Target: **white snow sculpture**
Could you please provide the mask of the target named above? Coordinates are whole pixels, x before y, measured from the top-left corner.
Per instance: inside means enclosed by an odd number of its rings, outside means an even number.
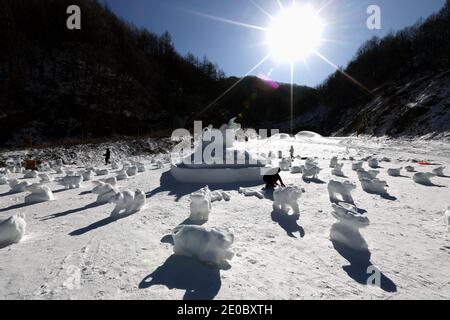
[[[374,169],[378,168],[379,166],[378,160],[376,158],[372,158],[368,160],[369,167],[370,167]]]
[[[193,257],[206,264],[219,267],[224,267],[229,266],[228,260],[233,258],[234,254],[230,249],[234,241],[234,236],[231,232],[223,233],[219,231],[200,226],[184,225],[183,226],[176,228],[173,235],[174,243],[174,254],[182,256]]]
[[[24,173],[25,169],[19,165],[17,165],[14,170],[15,173]]]
[[[80,174],[76,174],[74,175],[68,175],[60,179],[59,178],[58,184],[64,187],[66,188],[64,189],[77,189],[81,187],[81,184],[83,181],[84,180],[82,175]]]
[[[28,191],[32,193],[28,195],[25,198],[25,203],[27,204],[31,204],[45,202],[54,200],[54,198],[53,194],[51,190],[48,186],[39,184],[33,184],[27,188],[27,192]]]
[[[447,231],[450,231],[450,205],[447,210],[444,213],[444,221],[447,227]]]
[[[113,161],[111,165],[112,169],[115,170],[119,170],[120,168],[119,164],[115,161]]]
[[[25,192],[27,189],[31,184],[27,181],[20,182],[16,179],[12,179],[9,181],[9,185],[11,189],[10,192],[13,193],[18,193]]]
[[[212,203],[218,201],[223,201],[221,200],[230,201],[231,199],[231,198],[230,194],[222,190],[218,190],[216,191],[212,191],[211,194],[211,201]]]
[[[97,176],[103,176],[108,175],[109,172],[108,169],[100,169],[95,171]]]
[[[116,177],[118,181],[120,181],[125,180],[129,178],[127,173],[126,169],[122,169],[124,170],[119,171]]]
[[[92,191],[92,193],[97,195],[97,198],[96,203],[100,205],[110,203],[118,193],[118,192],[119,191],[109,184],[107,184],[101,181],[95,181],[96,186]]]
[[[414,173],[413,179],[416,183],[430,186],[430,185],[434,185],[430,179],[431,178],[436,177],[436,175],[432,173],[416,173],[415,175]]]
[[[298,201],[301,197],[305,190],[295,186],[289,186],[284,188],[282,187],[277,188],[274,192],[274,197],[273,210],[280,210],[287,214],[290,208],[293,210],[293,215],[300,215],[300,211]]]
[[[139,173],[142,173],[146,171],[145,165],[142,163],[135,163],[135,167],[136,166]]]
[[[157,169],[163,169],[164,167],[164,163],[161,161],[157,161],[156,164]]]
[[[365,163],[361,161],[359,162],[353,163],[352,166],[352,170],[355,171],[362,170],[363,168],[363,164]]]
[[[109,184],[114,187],[117,185],[117,178],[115,177],[111,177],[109,178],[100,180],[103,182],[107,184]]]
[[[63,169],[63,167],[58,167],[54,168],[54,169],[57,175],[58,174],[63,174],[65,173]]]
[[[404,168],[390,168],[392,169],[388,169],[388,175],[393,177],[397,177],[401,176],[401,170]]]
[[[344,163],[340,163],[342,164],[336,164],[335,168],[332,170],[332,174],[339,177],[345,177],[345,175],[343,171],[342,170],[342,169],[344,165]]]
[[[40,183],[48,183],[53,181],[53,179],[49,174],[45,173],[41,173],[37,176],[40,178]]]
[[[370,179],[364,178],[360,180],[363,190],[369,193],[381,195],[386,195],[389,193],[386,189],[387,185],[388,186],[386,181],[384,181],[377,179]]]
[[[93,180],[95,176],[95,172],[91,170],[87,170],[82,172],[81,173],[83,177],[83,181],[91,181]]]
[[[140,211],[145,204],[146,198],[145,194],[140,190],[134,192],[127,190],[117,193],[111,198],[110,197],[110,202],[117,204],[110,216],[114,218],[122,217],[130,215]]]
[[[244,195],[246,197],[256,197],[260,199],[264,199],[265,197],[262,192],[254,189],[246,188],[240,188],[239,191],[239,193]]]
[[[1,176],[0,177],[0,185],[4,185],[8,184],[8,180],[9,181],[7,177],[3,175]]]
[[[354,200],[351,194],[352,191],[356,189],[356,185],[353,184],[349,181],[342,182],[331,180],[328,185],[328,189],[330,200],[333,203],[337,203],[335,204],[342,202],[342,201],[350,204],[354,204]],[[338,195],[340,195],[342,199],[338,199]]]
[[[376,170],[372,170],[366,171],[363,169],[359,170],[357,172],[359,180],[363,179],[367,179],[371,180],[376,178],[380,172]]]
[[[318,175],[322,170],[322,169],[316,166],[311,166],[313,167],[303,168],[302,169],[303,174],[302,178],[305,179],[318,179]]]
[[[7,168],[1,168],[0,171],[0,175],[7,175],[11,173],[9,169]]]
[[[191,202],[190,205],[190,217],[189,219],[195,223],[200,223],[208,221],[211,210],[211,193],[208,187],[204,188],[191,194],[190,197]]]
[[[23,237],[25,233],[26,227],[25,214],[18,214],[20,215],[15,215],[1,222],[0,223],[0,249],[13,244],[19,243]]]
[[[284,158],[279,162],[279,166],[282,171],[290,171],[291,164],[291,160],[288,158]]]
[[[412,166],[409,166],[405,167],[405,169],[406,171],[411,173],[414,172],[415,172],[415,168]]]
[[[126,170],[128,176],[130,177],[132,176],[136,176],[138,172],[138,168],[135,166],[129,166],[131,167],[127,168],[127,172]]]
[[[38,172],[34,170],[28,170],[25,172],[24,179],[33,179],[38,177]]]
[[[338,164],[338,156],[337,158],[336,156],[332,158],[330,162],[330,168],[335,168]]]
[[[434,174],[439,177],[445,177],[444,171],[446,167],[439,167],[432,170],[433,175]]]
[[[364,215],[358,213],[356,206],[346,203],[333,204],[333,216],[339,221],[332,226],[330,234],[330,240],[353,250],[357,251],[368,252],[368,245],[360,233],[359,229],[366,227],[370,224],[370,220]]]
[[[291,169],[291,173],[294,174],[298,174],[303,173],[304,167],[305,166],[292,166]]]
[[[309,159],[306,159],[305,164],[305,168],[319,167],[318,166],[318,162],[315,160],[311,158],[307,158]]]

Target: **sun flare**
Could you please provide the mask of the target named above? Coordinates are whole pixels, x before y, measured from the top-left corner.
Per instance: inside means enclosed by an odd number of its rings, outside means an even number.
[[[324,25],[317,12],[309,5],[304,6],[294,5],[292,7],[282,9],[279,15],[273,18],[270,25],[267,30],[267,43],[269,47],[272,58],[278,62],[283,63],[293,63],[304,58],[315,51],[320,44],[322,35],[324,30]]]

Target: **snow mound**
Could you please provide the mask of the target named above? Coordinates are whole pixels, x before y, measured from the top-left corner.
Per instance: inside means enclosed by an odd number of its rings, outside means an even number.
[[[100,169],[95,171],[97,176],[104,176],[109,174],[109,173],[108,169]]]
[[[376,178],[380,172],[376,170],[372,170],[366,171],[363,169],[359,170],[358,169],[357,173],[359,180],[366,179],[367,179],[371,180]]]
[[[114,170],[119,170],[120,168],[119,164],[115,161],[114,160],[111,164],[111,168]]]
[[[439,167],[434,169],[433,168],[432,173],[439,177],[446,177],[445,173],[444,172],[444,171],[446,167]]]
[[[291,174],[298,174],[303,173],[304,167],[300,166],[292,166],[291,169]]]
[[[28,204],[40,203],[42,202],[53,201],[54,199],[53,193],[52,193],[51,189],[47,186],[39,184],[34,184],[27,188],[27,192],[28,191],[32,193],[28,195],[25,198],[25,203]]]
[[[146,197],[145,193],[140,190],[137,190],[134,192],[127,190],[117,193],[110,199],[110,203],[111,202],[117,205],[116,206],[111,214],[111,218],[117,218],[131,215],[140,211],[144,206],[146,201]]]
[[[289,139],[292,137],[288,134],[280,133],[279,134],[275,134],[270,137],[270,139],[275,139],[273,140],[277,139],[284,140]]]
[[[15,243],[19,243],[25,234],[26,226],[25,216],[23,215],[15,215],[1,222],[0,223],[0,249]]]
[[[212,201],[211,200],[211,193],[208,187],[203,188],[198,191],[191,194],[190,197],[191,202],[190,205],[190,220],[195,223],[200,223],[208,221],[212,206],[211,205]]]
[[[310,178],[314,179],[318,179],[318,174],[323,170],[317,166],[313,166],[311,167],[301,168],[303,174],[302,178],[305,179],[310,179]]]
[[[342,201],[350,204],[354,204],[354,200],[351,194],[352,191],[356,189],[356,185],[353,184],[349,181],[342,182],[331,180],[328,185],[328,190],[330,201],[331,202],[335,204],[337,204],[341,202]],[[342,200],[338,197],[339,195],[342,199]]]
[[[27,191],[27,188],[31,185],[28,181],[20,182],[16,179],[12,179],[9,181],[9,185],[11,189],[10,192],[13,193],[19,193]]]
[[[118,192],[119,191],[109,184],[107,184],[101,181],[95,181],[96,186],[92,191],[92,193],[97,195],[96,205],[97,204],[101,205],[109,203],[113,201]]]
[[[199,226],[186,225],[175,229],[173,236],[174,242],[174,253],[177,255],[195,258],[206,264],[219,267],[224,267],[229,266],[228,261],[233,258],[234,254],[230,249],[234,241],[234,236],[231,232],[223,233],[219,231]]]
[[[33,179],[38,177],[38,172],[34,170],[28,170],[25,172],[24,179]]]
[[[287,214],[288,214],[290,209],[292,209],[294,215],[300,215],[300,211],[298,201],[301,197],[304,191],[305,190],[295,186],[289,186],[284,188],[282,187],[277,188],[274,192],[274,198],[273,209],[276,211],[280,210]]]
[[[303,138],[311,139],[320,138],[324,138],[321,135],[314,132],[308,131],[301,131],[295,135],[295,138],[300,139],[305,139]]]
[[[260,199],[264,199],[265,197],[261,191],[249,188],[240,188],[239,191],[240,194],[242,194],[247,197],[256,197]]]
[[[211,191],[211,202],[222,201],[222,200],[226,201],[230,201],[231,199],[231,198],[230,194],[222,190]]]
[[[60,179],[59,178],[58,184],[62,186],[66,189],[76,189],[80,188],[82,181],[84,180],[82,175],[80,174],[76,175],[68,175]]]
[[[401,176],[401,170],[404,168],[390,168],[392,169],[388,169],[387,174],[388,172],[388,175],[393,177],[397,177]]]

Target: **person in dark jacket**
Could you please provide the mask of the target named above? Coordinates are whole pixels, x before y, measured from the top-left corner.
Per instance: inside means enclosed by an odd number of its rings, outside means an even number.
[[[111,164],[110,160],[111,156],[111,153],[109,147],[108,149],[107,147],[106,152],[104,155],[105,159],[105,163],[106,165]]]
[[[278,173],[265,175],[263,176],[263,180],[266,184],[266,187],[264,188],[271,190],[275,189],[278,185],[285,187],[280,175],[279,174],[281,171],[280,167],[279,169],[278,167],[277,172]]]

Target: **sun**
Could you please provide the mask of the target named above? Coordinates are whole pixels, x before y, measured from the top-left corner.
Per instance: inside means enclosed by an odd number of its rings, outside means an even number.
[[[267,29],[267,43],[269,47],[271,57],[276,61],[280,63],[293,63],[303,59],[315,51],[320,44],[324,29],[324,25],[317,12],[309,5],[302,6],[294,5],[292,7],[283,9],[278,15],[272,19],[271,23]]]

